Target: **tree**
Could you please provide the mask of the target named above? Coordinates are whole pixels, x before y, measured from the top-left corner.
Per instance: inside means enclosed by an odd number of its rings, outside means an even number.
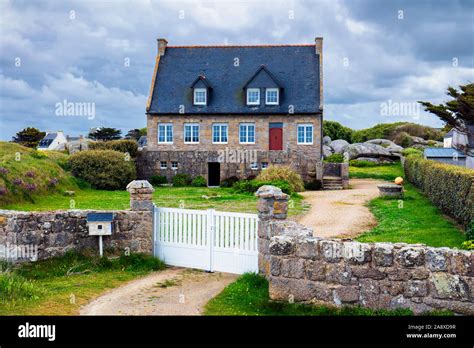
[[[474,83],[464,85],[460,85],[458,90],[452,87],[448,87],[447,91],[447,95],[454,98],[444,104],[434,105],[429,102],[418,101],[425,107],[425,110],[436,115],[448,125],[455,129],[458,133],[466,135],[469,140],[474,140]],[[458,149],[464,152],[474,152],[474,150],[467,147]]]
[[[325,121],[327,120],[323,121],[323,134],[324,136],[328,136],[333,140],[341,139],[345,140],[350,143],[351,141],[353,130],[347,127],[343,126],[339,123],[335,121]]]
[[[12,137],[12,141],[21,145],[33,148],[37,147],[39,142],[45,137],[46,133],[41,131],[36,128],[30,127],[28,127],[17,133],[16,132],[16,136]]]
[[[121,137],[121,130],[120,130],[113,128],[109,128],[104,127],[96,129],[96,130],[89,133],[88,138],[95,140],[107,141],[120,139]]]
[[[127,139],[134,139],[138,141],[139,139],[142,135],[146,135],[146,129],[145,127],[145,132],[143,132],[143,128],[141,129],[133,129],[129,130],[125,137]]]

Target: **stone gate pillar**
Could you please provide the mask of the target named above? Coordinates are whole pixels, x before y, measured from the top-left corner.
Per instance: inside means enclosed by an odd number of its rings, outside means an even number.
[[[285,220],[288,212],[288,195],[284,193],[278,188],[274,186],[266,185],[259,188],[255,194],[259,199],[257,206],[259,220],[258,227],[258,249],[259,253],[258,257],[259,273],[265,275],[269,274],[270,262],[270,254],[269,250],[270,238],[275,235],[274,226],[273,222],[276,220]]]
[[[144,211],[153,209],[153,195],[154,189],[152,185],[148,181],[144,180],[134,180],[128,184],[126,188],[130,195],[130,209],[133,210]]]

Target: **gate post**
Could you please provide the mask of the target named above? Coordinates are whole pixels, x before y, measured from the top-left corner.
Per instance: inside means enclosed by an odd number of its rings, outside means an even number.
[[[269,250],[270,238],[274,236],[273,225],[274,220],[282,220],[286,219],[288,210],[288,195],[282,192],[280,188],[269,185],[265,185],[260,187],[255,194],[259,199],[257,206],[259,220],[258,225],[258,263],[259,273],[265,275],[265,276],[269,274],[270,266],[270,254]]]
[[[214,216],[215,210],[213,209],[208,209],[207,212],[207,247],[209,259],[209,267],[208,271],[210,272],[214,272],[213,247],[214,249],[215,227],[215,220]]]

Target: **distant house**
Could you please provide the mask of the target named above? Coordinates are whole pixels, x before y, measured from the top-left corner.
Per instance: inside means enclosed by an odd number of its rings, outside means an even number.
[[[474,125],[470,125],[472,126],[467,126],[468,134],[464,134],[453,128],[444,136],[444,148],[452,150],[456,149],[463,153],[465,160],[463,165],[469,168],[474,168]]]
[[[45,137],[39,142],[37,149],[43,151],[52,151],[50,150],[62,151],[66,149],[67,139],[61,130],[57,132],[53,133],[47,133]]]
[[[77,137],[73,137],[67,136],[67,142],[66,147],[69,153],[72,154],[79,151],[83,151],[88,149],[88,140],[81,135]]]
[[[462,166],[466,166],[466,155],[460,151],[453,148],[426,148],[424,151],[424,158],[427,159],[449,164]]]
[[[143,135],[145,136],[140,136],[140,138],[138,140],[139,147],[143,148],[144,147],[147,145],[147,136]]]
[[[444,137],[443,142],[443,147],[446,148],[451,148],[452,146],[452,141],[454,130],[455,129],[451,129]]]

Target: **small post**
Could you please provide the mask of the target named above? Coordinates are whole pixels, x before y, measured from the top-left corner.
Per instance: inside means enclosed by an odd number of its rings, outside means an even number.
[[[130,209],[144,211],[153,209],[153,195],[154,189],[152,185],[146,180],[134,180],[128,184],[126,188],[130,195]]]
[[[103,242],[102,235],[99,235],[99,247],[100,257],[103,257]]]

